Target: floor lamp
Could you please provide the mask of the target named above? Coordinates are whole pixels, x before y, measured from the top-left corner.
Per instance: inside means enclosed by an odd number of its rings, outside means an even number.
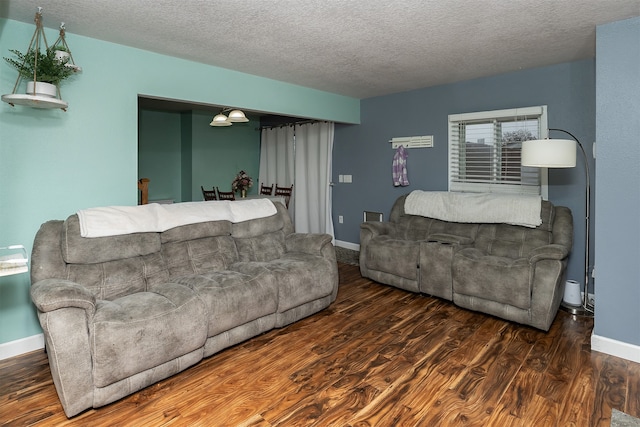
[[[576,142],[583,156],[586,180],[585,245],[585,271],[583,295],[580,306],[571,306],[563,303],[562,308],[573,315],[594,316],[594,305],[590,303],[588,295],[589,281],[590,237],[590,179],[586,153],[580,141],[570,132],[560,129],[549,128],[549,131],[555,131],[562,132],[572,137],[574,140],[560,139],[531,140],[522,142],[521,161],[522,166],[553,168],[559,168],[576,167]]]

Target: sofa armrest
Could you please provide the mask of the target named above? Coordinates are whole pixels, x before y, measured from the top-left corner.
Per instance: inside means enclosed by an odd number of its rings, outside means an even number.
[[[469,245],[473,243],[473,239],[466,237],[442,233],[435,234],[429,235],[427,241],[429,242],[433,242],[445,244]]]
[[[84,287],[68,280],[52,279],[44,279],[34,283],[31,287],[31,297],[38,310],[38,317],[45,336],[47,351],[54,383],[66,416],[71,417],[93,406],[94,398],[94,385],[92,371],[92,357],[89,332],[89,322],[95,312],[95,297]]]
[[[553,225],[553,243],[561,245],[571,250],[573,243],[573,219],[572,214],[569,208],[562,206],[555,206],[555,219]]]
[[[327,245],[331,245],[332,238],[329,234],[317,233],[293,233],[286,236],[285,243],[287,252],[300,252],[315,255],[322,256],[324,247]]]
[[[58,279],[44,279],[33,284],[30,291],[32,300],[40,312],[48,312],[63,308],[72,307],[84,309],[91,317],[95,312],[96,300],[94,295],[88,289],[81,285],[71,281]]]
[[[529,255],[529,263],[532,264],[544,259],[558,260],[562,260],[567,257],[569,252],[568,248],[562,245],[556,244],[551,244],[543,246],[534,249]]]
[[[376,222],[370,221],[372,222],[365,222],[361,223],[361,232],[365,230],[370,232],[372,237],[380,235],[387,235],[392,234],[396,227],[396,223],[386,222]]]

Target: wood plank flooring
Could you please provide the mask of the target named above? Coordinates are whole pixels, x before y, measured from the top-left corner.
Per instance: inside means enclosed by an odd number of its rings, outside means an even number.
[[[337,301],[330,308],[285,328],[274,330],[201,361],[194,367],[110,405],[86,411],[68,421],[57,398],[43,350],[0,362],[0,425],[113,426],[351,426],[609,426],[612,408],[640,417],[640,364],[589,350],[593,319],[574,318],[561,311],[548,333],[456,307],[449,302],[394,289],[362,278],[357,267],[340,263],[340,287]]]

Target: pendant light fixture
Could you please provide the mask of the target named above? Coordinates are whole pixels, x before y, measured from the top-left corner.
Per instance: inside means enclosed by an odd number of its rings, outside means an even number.
[[[248,122],[249,120],[242,111],[238,109],[234,109],[226,108],[221,111],[221,113],[217,114],[213,119],[210,124],[210,126],[219,127],[230,126],[234,123],[239,123]],[[228,112],[228,115],[224,114]]]

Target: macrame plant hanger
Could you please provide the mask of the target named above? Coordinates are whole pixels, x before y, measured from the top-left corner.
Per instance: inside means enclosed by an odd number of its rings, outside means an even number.
[[[66,33],[65,30],[65,23],[61,22],[59,33],[59,36],[51,47],[55,50],[60,47],[64,49],[62,51],[67,53],[69,57],[65,65],[71,68],[76,72],[82,71],[81,67],[75,64],[75,61],[73,60],[73,56],[65,38]]]
[[[36,92],[36,85],[38,83],[37,69],[40,50],[44,44],[45,53],[49,51],[49,47],[46,38],[42,22],[42,8],[38,7],[34,20],[36,25],[36,28],[27,50],[27,56],[30,52],[34,52],[33,81],[33,89],[25,94],[16,93],[23,76],[21,72],[18,73],[18,77],[11,94],[2,95],[1,100],[13,106],[17,104],[37,108],[58,108],[65,111],[69,104],[61,99],[59,84],[55,84],[55,95],[44,95]],[[76,66],[73,62],[68,46],[64,37],[65,35],[64,23],[61,23],[60,35],[54,46],[58,45],[64,46],[69,54],[68,66],[75,71],[81,71],[80,67]],[[26,61],[26,56],[22,63],[22,67],[25,67]]]

